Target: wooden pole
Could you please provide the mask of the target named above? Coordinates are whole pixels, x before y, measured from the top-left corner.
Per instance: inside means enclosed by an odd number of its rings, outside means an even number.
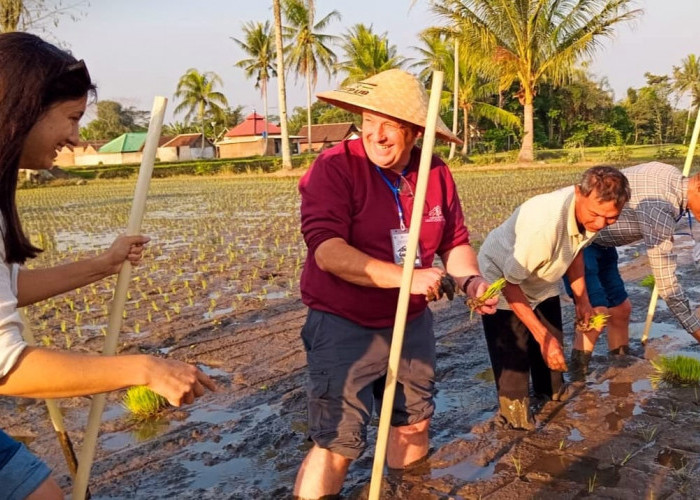
[[[144,213],[146,200],[164,117],[167,99],[163,97],[155,97],[141,164],[126,234],[131,235],[139,234]],[[105,403],[105,393],[93,396],[83,445],[81,449],[78,471],[73,489],[73,500],[84,500],[87,488],[90,471],[95,454],[100,422]],[[103,355],[115,355],[118,342],[118,336],[122,323],[122,314],[126,300],[127,291],[131,276],[131,262],[125,261],[118,275],[109,320]]]
[[[686,157],[683,172],[684,177],[688,176],[691,168],[695,151],[700,133],[700,107],[699,105],[695,124],[691,140]],[[644,346],[647,341],[649,334],[658,299],[658,291],[657,284],[655,283],[648,309],[647,317],[641,341]]]
[[[404,260],[402,279],[395,318],[387,372],[376,444],[369,495],[369,500],[378,500],[380,491],[394,401],[398,370],[402,348],[415,260],[418,246],[423,212],[419,208],[424,206],[431,161],[435,138],[436,123],[438,118],[443,78],[443,73],[435,70],[432,77],[432,85],[420,160],[413,211],[410,224],[407,250]]]
[[[53,426],[62,449],[71,476],[75,479],[77,472],[77,460],[72,443],[65,429],[64,425],[63,416],[56,400],[54,399],[45,399],[45,401],[51,422]],[[31,328],[30,323],[23,310],[19,310],[20,317],[24,325],[22,332],[23,337],[26,343],[30,346],[36,346],[35,339]]]

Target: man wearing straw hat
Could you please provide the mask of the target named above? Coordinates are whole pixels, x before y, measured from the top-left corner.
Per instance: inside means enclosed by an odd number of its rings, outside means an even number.
[[[596,311],[609,315],[607,323],[608,351],[611,356],[627,354],[629,350],[629,323],[631,307],[617,263],[619,258],[615,247],[629,244],[642,240],[646,248],[650,266],[660,295],[665,301],[673,315],[687,332],[700,342],[700,317],[690,306],[688,299],[676,276],[677,256],[674,246],[674,235],[677,224],[687,212],[691,212],[696,220],[700,220],[700,173],[688,178],[684,177],[677,167],[659,162],[649,162],[621,170],[629,182],[632,192],[629,202],[624,206],[616,224],[602,230],[594,243],[584,251],[586,285],[592,306]],[[572,353],[572,372],[578,379],[585,376],[600,330],[581,331],[577,328]]]
[[[401,70],[389,70],[347,87],[317,95],[321,100],[362,115],[362,139],[342,142],[321,154],[300,182],[302,231],[309,251],[301,279],[302,300],[310,309],[301,335],[307,352],[309,380],[308,395],[309,433],[314,445],[300,467],[293,494],[301,498],[316,498],[339,494],[350,462],[359,457],[366,447],[366,429],[373,411],[381,402],[407,241],[420,154],[415,144],[424,129],[429,100],[424,86],[413,76]],[[413,279],[387,453],[388,467],[404,468],[426,457],[428,450],[428,426],[434,410],[435,342],[427,299],[442,296],[445,271],[454,277],[457,285],[471,298],[481,295],[489,285],[480,274],[453,179],[446,165],[435,156],[431,163],[418,252]],[[436,135],[444,140],[460,142],[438,118]],[[479,309],[480,313],[493,313],[494,298]],[[446,270],[432,266],[435,254],[441,258]]]
[[[529,407],[529,381],[531,376],[535,393],[558,400],[565,395],[562,372],[567,369],[561,345],[563,336],[560,303],[560,279],[566,274],[573,285],[577,317],[587,323],[593,311],[585,287],[582,249],[591,243],[601,229],[615,222],[623,206],[630,196],[630,189],[626,178],[616,169],[609,167],[595,167],[584,171],[579,184],[533,197],[525,202],[501,225],[489,233],[480,249],[478,257],[479,265],[488,279],[506,278],[506,284],[494,315],[482,317],[486,339],[498,394],[500,423],[516,429],[534,430],[535,426]]]

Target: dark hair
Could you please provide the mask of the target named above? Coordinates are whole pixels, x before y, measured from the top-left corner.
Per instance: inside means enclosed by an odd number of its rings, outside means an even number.
[[[578,186],[582,195],[588,197],[594,190],[599,201],[605,202],[614,201],[616,206],[620,209],[631,198],[631,190],[627,179],[617,168],[606,166],[597,166],[589,169],[584,172]]]
[[[37,36],[26,33],[13,32],[0,34],[0,215],[4,221],[3,237],[7,263],[22,263],[28,258],[35,257],[41,250],[31,244],[22,229],[16,206],[16,191],[20,158],[27,136],[34,125],[53,104],[79,99],[95,92],[95,88],[83,62],[77,60],[70,54],[44,41]]]

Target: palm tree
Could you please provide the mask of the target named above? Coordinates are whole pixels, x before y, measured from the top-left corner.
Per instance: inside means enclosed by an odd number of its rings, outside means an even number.
[[[257,22],[248,22],[243,25],[244,41],[235,38],[231,39],[250,57],[238,61],[234,66],[244,69],[248,78],[256,77],[256,87],[260,89],[263,100],[265,123],[267,123],[268,115],[268,105],[267,86],[270,78],[276,76],[274,62],[276,58],[274,41],[272,36],[270,22],[266,21],[265,23]]]
[[[341,20],[340,13],[335,9],[314,24],[314,3],[305,4],[304,0],[283,0],[283,9],[288,26],[283,27],[285,39],[292,42],[285,48],[286,58],[286,64],[294,69],[296,75],[305,75],[307,87],[307,123],[309,132],[308,141],[309,152],[311,148],[311,94],[317,83],[319,67],[324,68],[329,75],[333,74],[336,58],[335,54],[328,45],[337,37],[322,33],[334,19]]]
[[[286,93],[284,64],[283,53],[283,42],[281,9],[280,0],[273,0],[273,7],[275,27],[275,42],[277,58],[278,92],[281,134],[282,164],[283,169],[291,169],[292,167],[287,124],[287,116]]]
[[[455,76],[454,34],[450,37],[430,29],[421,33],[419,37],[425,47],[413,47],[422,57],[411,66],[422,68],[418,77],[426,81],[433,71],[443,71],[445,75],[445,82],[451,94],[455,95],[454,82],[458,84],[456,95],[457,108],[463,111],[463,132],[464,136],[462,154],[466,155],[469,151],[471,125],[469,120],[488,119],[494,123],[512,128],[521,129],[520,119],[513,114],[486,101],[498,95],[499,76],[493,72],[493,65],[478,53],[462,51],[458,58],[457,72]],[[449,95],[445,95],[443,101],[445,106],[449,105]]]
[[[356,82],[389,69],[401,68],[406,61],[404,57],[398,55],[396,45],[390,45],[386,34],[378,35],[374,33],[371,25],[368,27],[361,23],[353,26],[343,35],[340,46],[345,55],[345,60],[336,64],[337,71],[345,72],[347,76],[343,81],[342,85]]]
[[[681,67],[673,66],[673,88],[681,95],[690,94],[691,102],[688,111],[688,115],[683,142],[684,145],[688,134],[692,108],[700,106],[700,62],[694,54],[690,54],[681,61]]]
[[[577,61],[593,54],[605,37],[611,37],[615,25],[635,19],[643,10],[630,8],[634,0],[522,0],[514,1],[492,0],[437,0],[431,4],[434,12],[444,19],[449,26],[448,30],[458,29],[463,35],[465,44],[472,50],[476,50],[491,58],[502,72],[501,89],[507,89],[515,80],[519,82],[520,88],[516,95],[524,109],[524,135],[518,161],[534,161],[533,124],[533,101],[537,91],[537,83],[547,78],[557,85],[565,82]]]
[[[181,100],[180,104],[175,108],[174,113],[186,112],[185,120],[189,121],[196,117],[201,125],[202,139],[202,148],[204,148],[205,118],[208,113],[212,116],[224,119],[228,103],[226,97],[221,93],[213,89],[218,85],[222,85],[222,79],[215,73],[211,72],[199,73],[195,68],[190,68],[179,80],[176,91],[174,95]]]

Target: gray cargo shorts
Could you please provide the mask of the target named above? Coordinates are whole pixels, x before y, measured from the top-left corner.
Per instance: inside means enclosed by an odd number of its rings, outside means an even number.
[[[309,380],[307,389],[308,403],[309,435],[318,446],[351,459],[359,458],[366,447],[366,429],[374,408],[379,415],[384,388],[393,327],[380,329],[366,328],[346,319],[330,313],[309,309],[306,322],[301,333],[307,355]],[[421,315],[407,323],[398,374],[394,407],[391,420],[391,426],[404,426],[414,424],[431,417],[435,408],[433,400],[435,376],[435,340],[432,324],[432,313],[427,309]]]

